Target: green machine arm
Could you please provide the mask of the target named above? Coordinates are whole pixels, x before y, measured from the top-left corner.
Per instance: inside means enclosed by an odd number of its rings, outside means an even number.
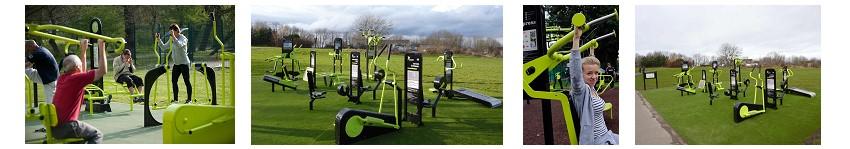
[[[572,41],[571,41],[575,33],[574,30],[569,32],[566,36],[562,37],[551,46],[547,50],[546,56],[543,56],[523,64],[523,88],[524,92],[532,98],[552,100],[557,100],[563,105],[570,105],[568,97],[564,93],[558,92],[542,91],[534,90],[530,85],[537,77],[541,75],[544,69],[553,69],[559,63],[570,59],[570,56],[557,51]],[[593,25],[598,23],[598,22],[612,18],[616,18],[617,12],[613,12],[613,13],[594,20],[586,24],[584,14],[578,13],[573,16],[572,24],[577,27],[580,26],[583,30],[587,30]],[[574,122],[570,114],[564,114],[569,141],[577,144],[578,140],[575,128],[570,126],[574,126]],[[578,48],[581,53],[592,47],[598,47],[598,40],[609,37],[615,36],[615,33],[610,33],[592,40]],[[561,106],[563,111],[566,112],[572,111],[570,106]]]
[[[126,42],[124,38],[114,37],[110,37],[76,29],[58,25],[47,24],[47,25],[26,24],[26,34],[51,39],[57,40],[65,42],[65,47],[64,51],[68,54],[68,48],[72,45],[80,44],[78,40],[60,36],[46,33],[42,31],[49,30],[55,30],[72,34],[82,36],[82,37],[99,39],[103,40],[107,43],[114,43],[119,44],[119,47],[114,50],[117,52],[119,52],[124,49]]]

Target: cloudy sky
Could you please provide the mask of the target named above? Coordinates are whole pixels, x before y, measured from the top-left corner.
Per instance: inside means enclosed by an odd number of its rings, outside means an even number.
[[[349,31],[356,18],[363,14],[370,14],[387,18],[394,24],[392,34],[410,37],[421,37],[426,36],[435,31],[443,29],[470,37],[474,36],[481,37],[490,37],[502,41],[502,6],[479,6],[318,6],[293,5],[287,6],[283,5],[279,6],[255,5],[252,9],[252,22],[262,21],[267,22],[275,22],[300,27],[309,30],[323,28],[338,31]]]
[[[644,54],[656,51],[672,51],[690,56],[697,53],[705,55],[716,55],[717,51],[723,43],[730,43],[742,48],[744,56],[752,58],[761,57],[772,51],[776,51],[785,55],[800,55],[810,57],[820,57],[821,50],[821,18],[819,6],[636,6],[636,53]]]

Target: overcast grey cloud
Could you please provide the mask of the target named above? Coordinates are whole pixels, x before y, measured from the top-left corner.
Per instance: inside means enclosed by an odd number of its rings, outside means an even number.
[[[364,14],[370,14],[384,17],[393,22],[394,26],[392,34],[408,37],[419,37],[426,36],[437,30],[446,30],[467,36],[488,37],[502,41],[502,7],[493,5],[471,6],[453,6],[449,5],[431,6],[329,6],[307,6],[303,5],[293,6],[280,6],[256,5],[252,8],[252,22],[273,22],[295,26],[310,30],[322,28],[339,31],[348,31],[357,17]]]
[[[644,54],[656,51],[674,51],[681,54],[692,55],[698,53],[705,55],[716,55],[717,51],[723,43],[729,43],[742,47],[744,56],[752,58],[761,57],[772,51],[787,55],[800,55],[810,57],[820,57],[821,49],[821,18],[819,6],[637,6],[636,11],[636,53]]]

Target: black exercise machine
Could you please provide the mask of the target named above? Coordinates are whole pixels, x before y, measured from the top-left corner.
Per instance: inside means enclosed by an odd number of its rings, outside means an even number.
[[[309,98],[310,96],[309,109],[313,110],[314,101],[318,99],[320,99],[325,98],[326,92],[324,91],[317,91],[316,88],[316,74],[315,70],[317,69],[316,66],[316,51],[311,49],[310,54],[310,63],[306,70],[306,73],[308,80]]]
[[[360,70],[360,52],[356,51],[350,51],[350,67],[349,82],[347,86],[342,84],[337,86],[337,92],[339,95],[348,97],[348,101],[357,104],[361,104],[360,96],[364,93],[370,89],[368,87],[364,87]]]

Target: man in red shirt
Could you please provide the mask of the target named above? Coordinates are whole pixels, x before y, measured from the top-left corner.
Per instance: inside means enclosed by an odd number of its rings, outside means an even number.
[[[86,59],[86,55],[88,42],[86,39],[80,39],[80,52],[79,57],[72,55],[66,56],[63,60],[62,67],[58,79],[53,103],[55,104],[58,121],[58,125],[53,128],[53,137],[58,138],[83,138],[88,144],[99,144],[102,140],[103,134],[96,128],[86,123],[77,120],[80,110],[84,95],[84,87],[96,80],[100,79],[104,75],[108,69],[105,63],[106,59],[105,46],[102,40],[98,40],[98,52],[97,56],[99,69],[91,70],[87,70],[87,66],[85,61],[80,61]]]

